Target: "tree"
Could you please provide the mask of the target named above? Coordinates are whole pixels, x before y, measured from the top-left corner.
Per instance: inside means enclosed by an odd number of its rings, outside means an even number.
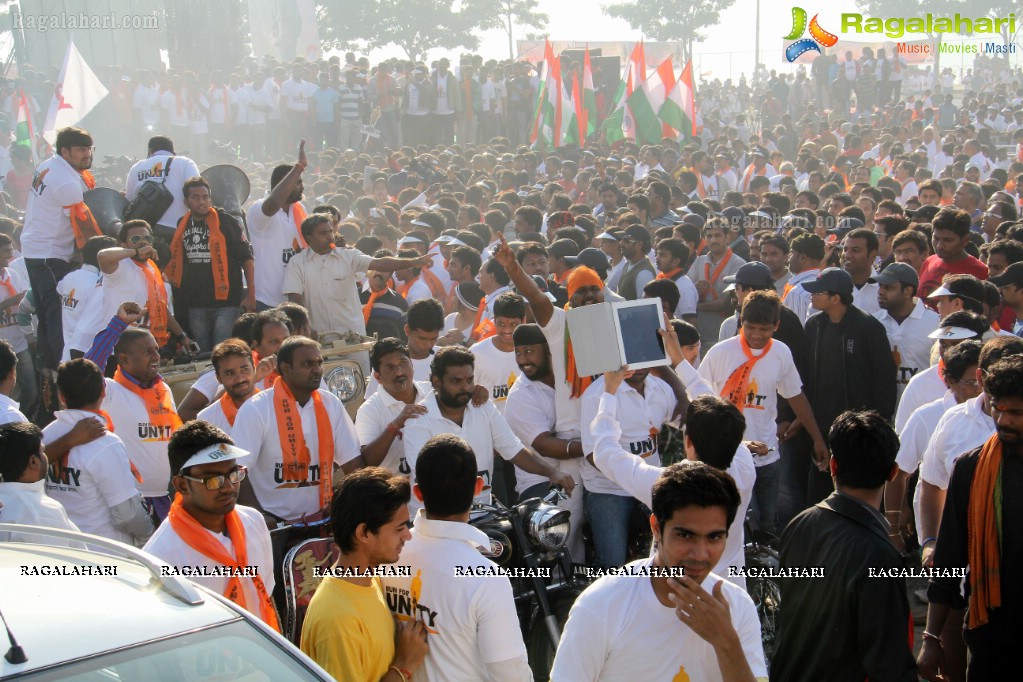
[[[684,61],[691,59],[693,43],[706,37],[702,30],[718,24],[720,12],[731,6],[735,0],[694,0],[690,2],[680,3],[674,0],[634,0],[630,2],[621,2],[603,6],[604,12],[610,16],[623,19],[633,28],[641,31],[643,35],[659,41],[679,41],[683,43]]]
[[[463,47],[474,49],[479,45],[479,38],[473,33],[493,21],[493,6],[487,11],[481,2],[475,1],[456,3],[451,0],[327,0],[319,6],[320,28],[328,43],[337,47],[369,50],[392,45],[400,47],[412,61],[418,61],[430,50],[437,48],[452,49]]]
[[[959,0],[859,0],[856,5],[868,17],[903,17],[907,18],[925,16],[928,12],[935,16],[950,16],[956,12],[967,15],[963,10],[963,2]],[[938,77],[940,73],[940,54],[939,46],[942,41],[943,34],[927,33],[932,46],[934,59],[934,77]]]
[[[201,13],[195,12],[194,7],[173,3],[165,3],[165,20],[169,60],[175,69],[201,69],[213,64],[223,65],[240,63],[251,54],[250,33],[248,23],[248,4],[238,0],[226,0],[206,5]]]
[[[986,16],[992,19],[1001,19],[1006,18],[1017,9],[1016,4],[1010,0],[966,0],[965,11],[959,10],[962,15],[977,18]],[[999,35],[1004,45],[1009,45],[1016,42],[1016,38],[1023,27],[1023,22],[1017,16],[1015,31],[1010,31],[1006,21],[998,35]],[[1008,51],[999,55],[1008,63],[1009,58]],[[978,36],[987,37],[983,34],[973,34]]]
[[[515,24],[543,30],[549,21],[549,16],[545,13],[536,10],[537,0],[497,0],[497,16],[490,26],[502,28],[508,34],[509,58],[514,60],[515,56],[513,28]]]

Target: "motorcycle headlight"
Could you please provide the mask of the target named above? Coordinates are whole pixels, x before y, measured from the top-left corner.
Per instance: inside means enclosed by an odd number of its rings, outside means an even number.
[[[566,544],[570,529],[569,512],[552,505],[541,504],[530,514],[527,526],[527,531],[530,538],[539,548],[546,552],[557,552]]]
[[[346,404],[357,397],[364,388],[365,383],[362,368],[355,364],[342,364],[329,372],[323,381],[327,389]]]

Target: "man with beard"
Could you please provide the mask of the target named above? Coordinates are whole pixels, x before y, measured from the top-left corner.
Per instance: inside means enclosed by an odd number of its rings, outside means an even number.
[[[653,486],[650,524],[657,546],[654,556],[634,562],[625,567],[632,574],[604,576],[592,585],[574,602],[550,673],[551,682],[640,680],[727,680],[731,682],[750,682],[767,676],[756,609],[750,597],[740,588],[711,572],[724,551],[729,529],[740,505],[740,495],[730,476],[703,462],[683,462],[666,468]],[[668,569],[684,569],[684,577],[667,577]]]
[[[581,482],[580,468],[582,453],[581,440],[560,438],[555,433],[557,418],[555,403],[554,375],[550,349],[546,338],[538,324],[520,324],[513,333],[515,361],[521,373],[509,391],[504,416],[516,437],[542,457],[549,458],[562,473],[572,476],[578,486]],[[520,500],[544,496],[549,492],[550,482],[542,476],[520,470],[516,470],[516,492]],[[570,553],[577,558],[582,556],[582,523],[572,523],[568,544]],[[572,513],[572,518],[580,519],[583,511],[582,496],[577,494],[560,505]]]
[[[256,386],[252,349],[240,339],[229,339],[214,347],[211,359],[217,381],[224,387],[224,393],[222,397],[201,411],[196,418],[210,423],[226,432],[230,432],[233,427],[239,408],[250,398],[260,391]]]
[[[631,225],[621,237],[622,253],[626,262],[618,286],[618,294],[626,300],[636,300],[642,297],[643,287],[657,275],[656,271],[648,256],[651,246],[650,232],[642,225]]]
[[[425,400],[426,413],[405,426],[404,435],[405,456],[410,468],[414,473],[416,458],[424,445],[432,436],[449,433],[459,436],[468,442],[477,458],[479,475],[484,479],[483,489],[475,498],[481,503],[490,503],[494,451],[526,472],[544,476],[554,485],[562,486],[570,495],[575,485],[574,480],[522,445],[491,401],[479,406],[469,404],[474,390],[474,356],[467,349],[451,346],[437,351],[431,364],[431,383],[435,393]],[[422,505],[415,500],[411,505],[417,509]]]
[[[961,569],[968,566],[968,595],[965,601],[961,595],[961,577],[932,577],[928,590],[929,607],[922,648],[918,660],[921,676],[929,680],[940,679],[944,666],[940,634],[952,608],[965,606],[969,612],[963,635],[970,655],[967,667],[967,680],[996,679],[1016,661],[1012,645],[1020,629],[1021,607],[1020,583],[1010,578],[1020,573],[1020,528],[1023,511],[1020,496],[1009,492],[1020,490],[1023,483],[1021,448],[1023,441],[1023,358],[1015,356],[1003,359],[991,366],[983,383],[997,431],[982,446],[959,457],[954,463],[933,558],[934,569]]]
[[[735,274],[745,261],[734,253],[728,246],[730,229],[725,219],[715,218],[707,222],[704,233],[709,250],[708,254],[698,256],[687,273],[689,278],[694,282],[700,297],[697,307],[697,324],[701,337],[705,341],[704,350],[708,350],[718,337],[722,322],[732,313],[731,298],[723,294],[727,285],[724,278]]]
[[[378,383],[378,390],[359,407],[355,422],[356,430],[361,446],[361,466],[379,466],[401,476],[409,476],[410,469],[405,456],[403,442],[403,430],[408,421],[425,414],[426,410],[422,403],[431,392],[430,383],[423,381],[414,381],[414,370],[408,347],[395,338],[385,338],[376,342],[370,352],[370,362],[373,372],[373,377]]]
[[[940,321],[938,314],[924,306],[923,301],[915,297],[919,281],[916,271],[907,263],[892,263],[881,272],[873,275],[870,281],[878,285],[877,302],[881,309],[873,314],[885,327],[898,374],[896,380],[899,399],[911,379],[919,372],[930,366],[930,353],[933,343],[929,336],[937,327]]]
[[[248,610],[278,632],[281,628],[270,596],[274,587],[273,560],[269,533],[258,510],[236,504],[241,484],[248,470],[237,461],[250,453],[233,446],[233,441],[224,431],[204,421],[192,421],[175,433],[168,445],[168,455],[173,476],[172,483],[177,494],[167,517],[143,549],[170,565],[179,575],[186,576]],[[223,572],[232,571],[229,575],[206,575],[215,571]]]
[[[242,490],[242,500],[262,510],[271,525],[317,514],[329,507],[335,466],[355,459],[358,454],[358,442],[352,422],[339,398],[320,386],[323,373],[323,358],[318,343],[305,337],[290,337],[281,346],[277,354],[277,367],[280,374],[271,388],[246,401],[239,410],[232,432],[238,446],[252,453],[250,483]]]

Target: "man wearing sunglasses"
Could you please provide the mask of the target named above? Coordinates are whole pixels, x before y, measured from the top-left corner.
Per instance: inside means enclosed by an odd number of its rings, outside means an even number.
[[[145,309],[149,328],[161,348],[173,339],[189,352],[197,352],[198,346],[185,334],[170,311],[171,301],[160,272],[155,263],[157,253],[153,245],[154,237],[146,221],[130,220],[123,225],[119,234],[119,246],[102,250],[96,255],[100,270],[103,274],[101,290],[102,294],[81,317],[71,343],[72,357],[90,348],[97,334],[101,332],[123,303],[132,302]]]
[[[237,460],[250,454],[234,446],[231,437],[208,422],[198,420],[190,422],[174,433],[168,445],[168,455],[173,476],[172,485],[177,494],[168,516],[143,549],[169,564],[164,570],[169,574],[183,576],[217,592],[261,618],[272,628],[281,631],[270,595],[274,587],[273,563],[270,536],[261,514],[254,509],[236,504],[241,482],[245,479],[246,470]]]

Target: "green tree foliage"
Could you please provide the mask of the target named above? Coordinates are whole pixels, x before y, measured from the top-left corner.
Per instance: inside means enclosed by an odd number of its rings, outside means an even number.
[[[209,64],[238,64],[251,54],[250,32],[248,22],[248,0],[222,0],[206,4],[201,12],[189,3],[165,3],[166,35],[169,61],[175,68],[196,69],[208,68]]]
[[[660,41],[679,41],[683,43],[686,60],[692,57],[692,43],[707,38],[704,29],[717,25],[720,13],[732,5],[735,0],[693,0],[689,2],[678,2],[674,0],[633,0],[629,2],[619,2],[604,6],[604,12],[609,16],[625,20],[633,28],[641,31],[644,36]]]

